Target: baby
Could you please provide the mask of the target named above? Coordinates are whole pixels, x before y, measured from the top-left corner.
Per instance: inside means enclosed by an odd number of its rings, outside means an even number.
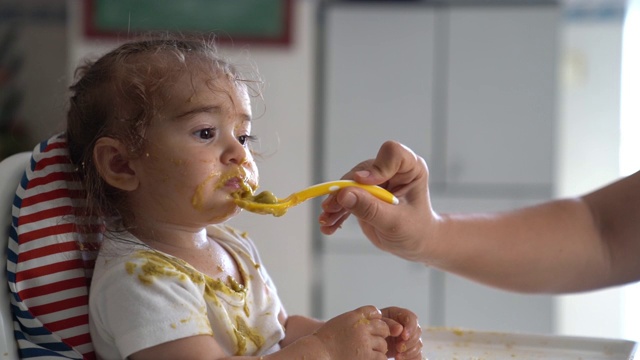
[[[302,316],[288,316],[253,243],[245,234],[223,224],[239,212],[232,195],[248,187],[254,190],[258,184],[258,172],[250,146],[252,116],[250,95],[258,94],[259,81],[245,78],[237,69],[218,55],[212,41],[204,39],[161,38],[129,42],[78,69],[78,81],[73,85],[68,116],[67,139],[72,160],[77,165],[87,193],[86,216],[103,218],[107,229],[95,267],[89,298],[91,337],[98,356],[104,359],[227,359],[388,359],[421,359],[421,330],[414,312],[396,306],[380,310],[372,306],[364,306],[324,322]]]

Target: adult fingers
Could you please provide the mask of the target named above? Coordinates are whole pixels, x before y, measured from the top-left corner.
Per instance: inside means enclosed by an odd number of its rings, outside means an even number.
[[[357,217],[359,221],[371,224],[378,229],[391,229],[397,226],[400,214],[396,205],[389,204],[379,199],[362,189],[354,187],[341,189],[335,196],[336,202],[344,207],[343,208],[353,215]],[[401,203],[404,200],[400,199]]]
[[[374,184],[379,185],[391,180],[390,186],[386,186],[389,190],[393,192],[393,188],[399,184],[406,184],[412,182],[415,178],[425,174],[427,171],[426,163],[409,148],[400,143],[393,141],[386,141],[380,148],[375,159],[363,162],[356,166],[352,171],[352,176],[356,181],[367,184]]]
[[[330,235],[334,233],[338,229],[339,229],[344,222],[351,214],[346,210],[333,199],[333,207],[328,207],[323,204],[323,212],[319,216],[318,220],[320,224],[320,230],[323,234]]]

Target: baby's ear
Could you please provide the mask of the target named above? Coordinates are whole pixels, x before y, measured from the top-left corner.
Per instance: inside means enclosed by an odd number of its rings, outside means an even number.
[[[135,172],[130,165],[128,152],[125,145],[118,140],[108,137],[102,137],[96,141],[93,154],[93,159],[98,172],[103,179],[110,185],[118,189],[126,191],[133,191],[138,187],[139,181]]]

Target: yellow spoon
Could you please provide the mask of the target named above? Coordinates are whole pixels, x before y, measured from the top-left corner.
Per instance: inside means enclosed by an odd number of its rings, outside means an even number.
[[[264,191],[254,196],[248,191],[233,193],[234,202],[240,207],[251,212],[262,214],[271,214],[277,217],[284,215],[289,208],[299,204],[311,198],[329,194],[345,187],[358,187],[364,189],[378,198],[391,204],[398,204],[399,200],[390,192],[378,186],[361,184],[351,180],[337,180],[314,185],[290,195],[283,199],[279,199],[272,192]]]

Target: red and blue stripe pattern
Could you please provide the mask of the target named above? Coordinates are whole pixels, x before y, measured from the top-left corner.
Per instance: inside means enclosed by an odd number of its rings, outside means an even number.
[[[28,168],[22,178],[14,199],[9,239],[7,267],[15,334],[21,359],[39,358],[96,359],[91,341],[88,322],[88,291],[96,255],[104,227],[98,222],[77,218],[75,209],[83,204],[84,195],[81,183],[73,179],[74,166],[70,160],[64,134],[58,134],[35,148]],[[78,226],[77,220],[83,220],[85,226]]]

